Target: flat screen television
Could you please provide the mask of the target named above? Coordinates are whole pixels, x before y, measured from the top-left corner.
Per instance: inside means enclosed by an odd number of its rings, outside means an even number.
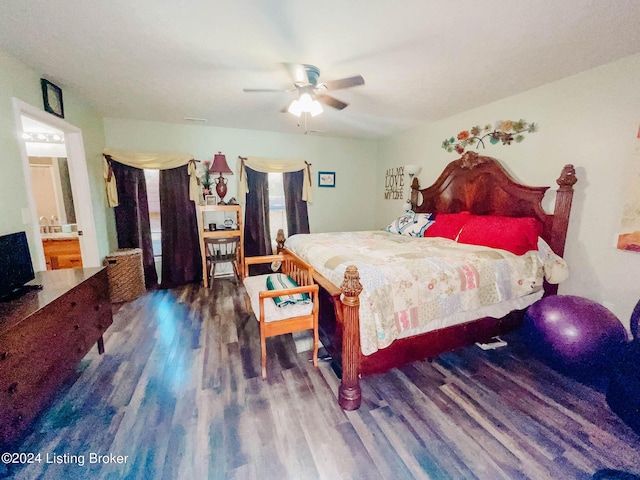
[[[29,290],[38,286],[25,286],[25,284],[35,278],[31,257],[25,232],[17,232],[0,236],[0,301],[6,301],[17,297]]]

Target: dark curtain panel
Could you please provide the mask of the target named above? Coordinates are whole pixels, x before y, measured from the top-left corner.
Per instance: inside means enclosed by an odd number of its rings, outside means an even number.
[[[177,168],[160,171],[159,184],[161,223],[162,272],[161,277],[161,288],[171,288],[193,282],[199,282],[202,278],[202,266],[195,203],[189,199],[189,187],[188,164]]]
[[[272,254],[272,250],[270,234],[269,207],[268,174],[255,171],[247,167],[245,170],[247,177],[248,192],[246,197],[244,233],[245,250],[244,252],[245,256],[256,256]],[[251,267],[251,274],[263,273],[268,272],[263,265],[256,265]]]
[[[158,280],[154,260],[151,237],[145,176],[143,170],[128,166],[115,161],[111,161],[112,169],[116,179],[119,203],[114,209],[118,242],[118,248],[142,248],[145,281],[147,288],[156,286]]]
[[[287,227],[289,236],[300,233],[310,233],[308,217],[307,202],[302,200],[302,196],[304,177],[304,170],[293,172],[283,173],[283,183],[285,198],[285,203],[287,218]]]

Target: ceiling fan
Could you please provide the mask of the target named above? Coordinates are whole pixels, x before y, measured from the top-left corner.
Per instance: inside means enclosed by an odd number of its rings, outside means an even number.
[[[365,84],[364,79],[360,75],[319,83],[320,70],[317,66],[306,64],[285,64],[293,80],[294,87],[288,90],[276,89],[242,89],[246,92],[297,92],[297,98],[293,100],[291,104],[281,110],[283,112],[287,111],[299,117],[304,113],[308,113],[312,116],[315,116],[323,111],[321,103],[336,109],[341,110],[349,105],[327,94],[330,91],[349,88]]]

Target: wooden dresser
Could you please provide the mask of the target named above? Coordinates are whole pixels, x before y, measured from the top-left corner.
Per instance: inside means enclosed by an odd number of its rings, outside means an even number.
[[[103,350],[102,334],[112,322],[112,316],[106,268],[95,268],[56,270],[36,273],[36,279],[29,283],[42,285],[43,289],[31,291],[16,300],[0,304],[0,446],[7,446],[15,443],[33,422],[41,411],[47,407],[62,385],[73,377],[79,362],[97,341],[101,354]]]

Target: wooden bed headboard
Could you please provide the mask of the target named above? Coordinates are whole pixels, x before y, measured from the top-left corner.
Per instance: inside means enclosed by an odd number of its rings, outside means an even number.
[[[573,194],[573,186],[577,181],[573,165],[565,165],[557,182],[559,186],[557,191],[554,212],[549,214],[543,209],[542,200],[549,187],[531,187],[516,182],[499,163],[496,159],[468,151],[461,158],[450,163],[433,185],[421,190],[415,177],[412,184],[411,203],[414,211],[420,213],[456,213],[465,210],[477,215],[495,215],[515,217],[535,217],[543,223],[543,238],[559,256],[563,256]]]

